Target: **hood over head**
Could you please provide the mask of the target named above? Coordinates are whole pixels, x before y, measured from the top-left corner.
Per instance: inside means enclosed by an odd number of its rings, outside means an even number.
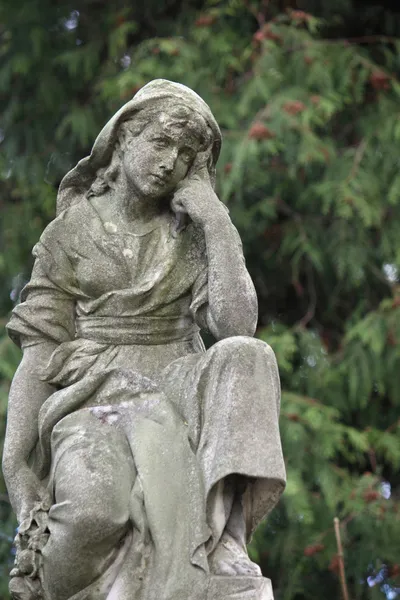
[[[57,198],[57,215],[63,211],[81,200],[88,192],[96,176],[97,171],[110,163],[117,139],[119,126],[122,122],[133,118],[136,113],[157,103],[160,107],[160,113],[171,100],[176,104],[183,104],[203,117],[213,133],[213,142],[210,161],[208,168],[211,180],[215,180],[215,167],[220,151],[222,138],[218,125],[209,107],[198,94],[189,88],[181,84],[162,79],[157,79],[152,81],[139,90],[131,100],[121,107],[102,129],[95,141],[90,155],[79,161],[77,165],[65,175],[59,187]]]

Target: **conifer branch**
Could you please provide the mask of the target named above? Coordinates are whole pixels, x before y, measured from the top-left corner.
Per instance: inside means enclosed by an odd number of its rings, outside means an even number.
[[[400,424],[400,418],[399,418],[387,428],[386,428],[385,432],[390,432],[397,428]]]
[[[257,8],[251,4],[248,0],[244,0],[244,4],[249,11],[255,18],[260,28],[266,23],[267,14],[270,0],[262,0],[260,7]]]
[[[376,36],[372,35],[370,36],[366,36],[346,38],[326,39],[322,40],[324,45],[339,46],[344,46],[342,45],[350,46],[366,44],[373,44],[380,43],[395,44],[399,42],[398,38],[390,36]],[[311,40],[284,50],[289,53],[303,50],[322,42],[319,40]]]
[[[373,448],[372,447],[368,450],[368,454],[371,466],[372,472],[375,473],[377,468],[377,465],[376,454]]]
[[[363,157],[366,150],[367,146],[368,143],[366,138],[364,138],[359,144],[355,153],[354,159],[351,170],[346,180],[346,183],[350,181],[356,175]]]
[[[308,288],[310,300],[308,308],[306,313],[300,321],[300,326],[306,327],[309,322],[314,318],[317,304],[317,298],[314,280],[313,272],[310,264],[307,261],[307,270]]]

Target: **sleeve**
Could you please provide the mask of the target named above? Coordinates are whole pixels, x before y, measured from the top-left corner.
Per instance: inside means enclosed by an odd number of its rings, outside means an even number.
[[[206,321],[206,311],[208,304],[208,263],[205,242],[203,233],[196,230],[193,238],[193,242],[195,249],[195,253],[197,256],[197,276],[192,287],[192,295],[190,307],[190,312],[197,325],[202,329],[206,330],[208,329]]]
[[[30,282],[24,288],[21,295],[21,303],[14,308],[11,318],[7,326],[8,333],[12,340],[20,347],[25,347],[46,340],[60,344],[75,338],[75,312],[76,284],[72,266],[66,253],[62,248],[63,236],[59,235],[59,226],[53,226],[54,221],[44,232],[40,241],[33,249],[33,254],[36,258]]]
[[[208,304],[208,270],[206,266],[196,279],[192,289],[192,298],[190,306],[190,311],[193,318],[200,328],[205,329],[207,328],[204,317],[204,310]]]
[[[207,252],[204,239],[204,235],[200,237],[200,245],[198,241],[200,236],[197,236],[197,245],[201,247],[201,259],[200,257],[201,268],[192,288],[192,298],[190,306],[190,311],[196,323],[201,329],[208,330],[207,319],[208,297],[208,265]],[[239,254],[243,263],[245,263],[243,252],[243,245],[239,234],[235,226],[231,224]]]

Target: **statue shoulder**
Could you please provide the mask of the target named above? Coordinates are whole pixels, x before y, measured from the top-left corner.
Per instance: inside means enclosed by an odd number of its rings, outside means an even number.
[[[56,218],[47,225],[42,234],[39,241],[39,245],[43,245],[51,249],[56,245],[65,249],[75,243],[82,235],[85,225],[89,219],[89,207],[87,201],[83,200],[60,213]]]

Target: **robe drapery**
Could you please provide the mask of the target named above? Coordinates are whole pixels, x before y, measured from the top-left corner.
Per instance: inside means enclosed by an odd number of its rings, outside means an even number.
[[[130,519],[133,523],[109,563],[102,561],[95,580],[86,588],[73,594],[74,600],[89,598],[102,600],[115,589],[126,589],[126,596],[138,600],[158,597],[160,574],[181,572],[174,580],[186,582],[186,590],[162,588],[163,598],[186,599],[189,588],[193,599],[201,596],[202,574],[207,574],[206,544],[212,548],[215,526],[206,519],[207,499],[217,482],[233,473],[248,477],[245,512],[249,532],[253,531],[262,518],[274,507],[284,487],[285,473],[278,427],[279,405],[279,381],[274,353],[264,342],[245,337],[227,338],[206,351],[199,335],[198,316],[208,303],[206,246],[202,229],[192,223],[176,235],[171,234],[173,226],[167,217],[154,223],[154,228],[142,234],[120,232],[114,223],[103,222],[91,201],[85,199],[63,213],[48,226],[34,250],[36,258],[31,280],[23,291],[23,302],[15,308],[7,330],[15,341],[26,346],[49,340],[58,345],[40,377],[57,388],[44,404],[39,415],[39,440],[32,457],[32,469],[55,490],[62,490],[67,456],[73,456],[83,439],[104,442],[98,423],[117,429],[130,450],[141,487],[138,496],[147,508],[135,510],[135,481],[133,485]],[[164,488],[170,491],[165,510],[170,514],[178,498],[176,511],[185,530],[174,527],[176,552],[185,552],[186,560],[158,557],[150,540],[162,539],[159,491],[160,463],[164,468]],[[144,580],[138,565],[147,555],[147,574]],[[163,458],[155,459],[157,444]],[[52,541],[57,552],[56,533]]]

